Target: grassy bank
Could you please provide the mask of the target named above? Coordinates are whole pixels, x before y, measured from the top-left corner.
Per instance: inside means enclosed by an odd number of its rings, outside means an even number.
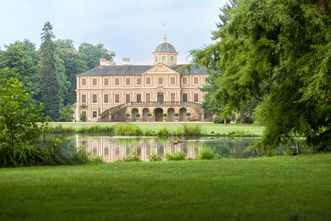
[[[329,220],[331,216],[331,154],[318,154],[295,157],[281,157],[242,159],[227,159],[207,161],[172,161],[148,163],[139,162],[134,163],[94,164],[76,166],[17,168],[0,169],[0,218],[7,221],[16,220],[116,220],[315,220]]]
[[[261,136],[263,132],[264,128],[261,126],[254,125],[228,124],[230,125],[217,124],[206,122],[164,122],[134,122],[127,124],[135,127],[139,127],[140,131],[145,135],[157,135],[163,133],[165,128],[169,135],[173,134],[180,133],[180,130],[186,126],[188,128],[199,128],[201,135],[205,135],[234,136]],[[110,122],[105,123],[103,122],[96,122],[98,123],[90,122],[83,123],[81,122],[72,123],[62,122],[52,122],[48,124],[52,132],[53,131],[65,132],[84,133],[95,133],[107,131],[109,134],[112,127],[118,125],[118,123]],[[140,134],[131,134],[134,135],[142,135]]]

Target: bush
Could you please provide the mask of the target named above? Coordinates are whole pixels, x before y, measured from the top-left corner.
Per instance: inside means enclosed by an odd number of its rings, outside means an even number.
[[[185,124],[183,127],[183,135],[189,137],[197,137],[201,136],[202,132],[201,133],[201,129],[199,125],[196,125],[192,127]]]
[[[114,128],[109,126],[102,127],[100,126],[91,126],[89,127],[83,127],[78,129],[77,131],[78,133],[89,134],[102,134],[113,135],[114,133]]]
[[[219,124],[223,124],[224,122],[224,117],[223,117],[219,115],[220,116],[217,116],[213,118],[213,122]],[[226,119],[226,122],[227,124],[231,122],[231,119]]]
[[[184,153],[180,152],[177,152],[173,154],[166,154],[166,159],[170,161],[175,161],[184,160],[185,158],[185,157]]]
[[[197,159],[202,160],[206,160],[215,159],[217,158],[217,154],[210,148],[205,148],[207,147],[203,148],[202,148],[200,152],[198,154]]]
[[[137,125],[125,123],[120,123],[113,126],[114,133],[112,134],[119,136],[128,136],[137,135],[135,136],[143,135],[143,132]]]
[[[162,160],[160,156],[156,154],[152,154],[151,156],[150,154],[149,160],[152,161],[161,161]]]
[[[80,115],[80,121],[82,122],[86,122],[87,121],[87,117],[85,112],[82,112]]]
[[[137,153],[135,152],[131,152],[129,155],[124,158],[124,161],[127,162],[137,162],[141,161]]]
[[[160,137],[166,137],[170,135],[170,131],[166,128],[164,128],[166,127],[162,128],[158,131],[157,135]]]

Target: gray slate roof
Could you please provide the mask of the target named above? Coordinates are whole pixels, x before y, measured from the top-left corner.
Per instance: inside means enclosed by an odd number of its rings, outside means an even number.
[[[125,75],[123,76],[132,75],[140,75],[155,66],[153,65],[118,65],[114,66],[99,66],[88,71],[77,75],[80,76],[114,76]],[[182,74],[207,74],[207,70],[203,67],[199,67],[195,65],[174,65],[170,67],[168,67]]]
[[[167,42],[164,42],[160,44],[156,47],[155,52],[176,52],[176,51],[175,47],[171,44]]]

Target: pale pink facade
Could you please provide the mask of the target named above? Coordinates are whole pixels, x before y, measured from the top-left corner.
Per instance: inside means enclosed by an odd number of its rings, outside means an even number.
[[[182,65],[177,65],[177,53],[171,44],[164,42],[157,47],[153,54],[153,65],[134,65],[130,64],[128,59],[123,60],[123,65],[117,65],[113,62],[102,60],[100,62],[100,66],[82,74],[77,75],[77,99],[75,115],[75,120],[79,122],[81,113],[85,113],[88,121],[170,121],[205,120],[204,112],[201,107],[204,97],[203,93],[201,89],[206,82],[207,74],[205,68]]]

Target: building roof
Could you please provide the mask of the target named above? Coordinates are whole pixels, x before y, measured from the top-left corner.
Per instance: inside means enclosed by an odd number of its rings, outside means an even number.
[[[162,43],[157,46],[154,52],[171,52],[176,53],[176,51],[175,47],[171,44],[165,41],[165,42]]]
[[[77,75],[80,76],[116,76],[125,75],[123,76],[132,75],[140,75],[155,66],[153,65],[118,65],[114,66],[99,66],[88,71]],[[181,74],[207,74],[207,71],[205,67],[194,65],[174,65],[170,67],[168,68],[170,68]]]

